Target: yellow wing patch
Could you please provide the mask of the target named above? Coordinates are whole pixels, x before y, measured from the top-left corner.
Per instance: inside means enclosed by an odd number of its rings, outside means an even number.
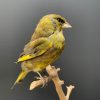
[[[17,63],[20,62],[28,60],[34,58],[34,54],[30,54],[32,55],[25,55],[19,58],[17,62]]]

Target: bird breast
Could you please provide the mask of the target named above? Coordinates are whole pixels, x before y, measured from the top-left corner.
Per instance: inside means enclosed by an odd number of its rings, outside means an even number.
[[[56,32],[48,38],[50,39],[50,40],[55,48],[62,49],[63,48],[65,43],[65,39],[62,31],[60,32]]]

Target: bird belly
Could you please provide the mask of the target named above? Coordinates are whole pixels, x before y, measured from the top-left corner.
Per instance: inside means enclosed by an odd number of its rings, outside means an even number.
[[[30,60],[23,62],[26,67],[32,71],[36,72],[41,71],[47,67],[45,66],[49,66],[47,65],[51,64],[58,58],[62,51],[62,49],[52,48],[51,49],[47,51],[47,52],[42,55]]]

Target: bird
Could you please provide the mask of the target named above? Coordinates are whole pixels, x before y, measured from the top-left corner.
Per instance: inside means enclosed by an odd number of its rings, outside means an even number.
[[[63,30],[66,28],[70,28],[72,27],[64,17],[58,14],[50,14],[43,16],[40,20],[35,29],[29,42],[25,45],[22,53],[20,54],[18,59],[16,63],[21,63],[21,70],[22,70],[17,79],[13,85],[12,88],[17,84],[21,82],[26,76],[29,72],[33,72],[37,73],[40,77],[42,77],[40,73],[44,70],[45,70],[47,66],[53,64],[61,54],[64,49],[65,45],[65,38],[63,34]]]

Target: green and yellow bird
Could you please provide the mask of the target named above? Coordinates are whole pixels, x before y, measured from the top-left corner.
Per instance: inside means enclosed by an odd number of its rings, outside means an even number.
[[[51,64],[59,57],[63,50],[65,45],[65,39],[63,33],[63,29],[66,28],[71,28],[71,26],[64,17],[61,16],[57,14],[51,14],[44,16],[39,22],[36,28],[34,33],[31,38],[31,39],[25,46],[22,53],[21,54],[17,62],[19,63],[20,61],[21,65],[22,71],[19,75],[13,86],[17,83],[21,82],[30,71],[32,71],[38,73],[45,69],[46,67],[47,66]]]

